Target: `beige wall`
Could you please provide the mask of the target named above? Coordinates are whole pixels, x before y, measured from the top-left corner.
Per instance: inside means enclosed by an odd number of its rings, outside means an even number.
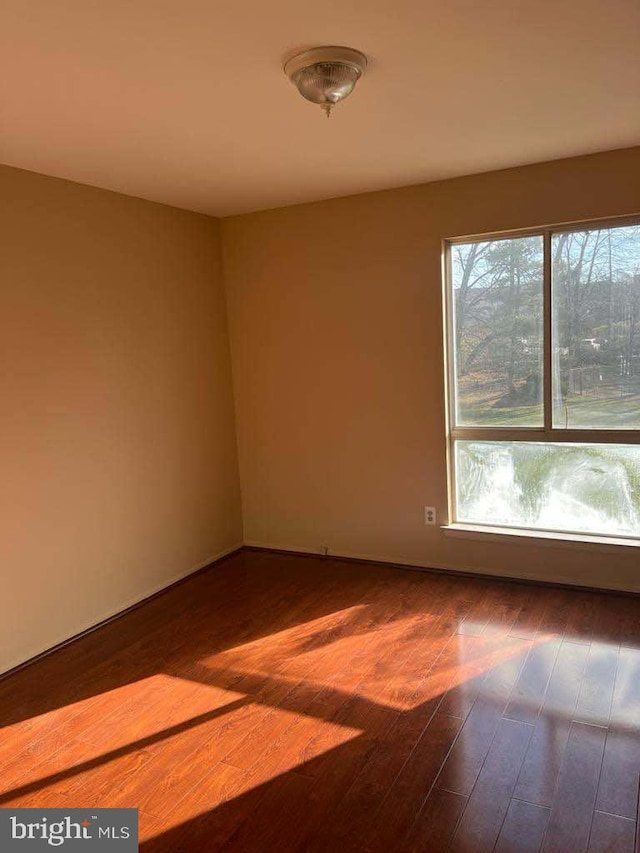
[[[234,373],[246,542],[315,551],[325,546],[335,553],[640,590],[640,555],[637,549],[560,548],[526,542],[453,538],[423,524],[423,505],[436,505],[441,519],[446,517],[445,451],[440,263],[442,237],[639,212],[640,208],[640,148],[236,217],[223,221],[224,261]]]
[[[241,543],[243,538],[225,300],[220,263],[219,222],[207,217],[23,171],[0,166],[0,417],[0,572],[0,672],[90,626]],[[390,560],[640,590],[638,550],[576,548],[451,537],[423,523],[423,505],[435,504],[443,521],[446,514],[440,261],[441,237],[638,212],[640,205],[640,149],[629,150],[232,218],[223,221],[224,265],[231,335],[246,542]]]
[[[218,221],[206,217],[31,173],[0,167],[0,232],[2,239],[0,290],[0,561],[2,576],[0,604],[0,672],[121,609],[241,542],[242,533],[225,303],[220,269]]]

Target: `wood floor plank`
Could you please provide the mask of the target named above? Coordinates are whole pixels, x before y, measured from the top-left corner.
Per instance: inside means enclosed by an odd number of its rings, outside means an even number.
[[[620,650],[618,658],[618,666],[611,710],[611,726],[630,729],[640,732],[640,650],[623,647]]]
[[[640,649],[640,622],[637,611],[637,602],[632,598],[621,598],[618,604],[618,610],[620,625],[620,643],[623,647],[636,649]]]
[[[634,853],[635,843],[636,825],[634,821],[615,815],[608,814],[596,811],[594,815],[589,844],[588,853]]]
[[[529,648],[527,644],[523,648],[513,649],[507,660],[497,665],[486,674],[475,703],[467,717],[460,734],[449,755],[437,780],[437,787],[468,797],[472,791],[490,748],[513,689],[521,673],[529,652]]]
[[[219,763],[209,770],[198,786],[174,805],[170,805],[165,814],[158,818],[152,818],[155,841],[147,846],[154,850],[172,850],[176,849],[193,850],[206,849],[207,844],[214,849],[224,844],[246,816],[246,803],[250,799],[253,808],[257,808],[268,788],[252,785],[247,772]]]
[[[571,623],[574,616],[573,607],[576,591],[560,588],[553,590],[550,602],[541,622],[536,636],[544,638],[564,638],[565,632],[571,629]]]
[[[427,851],[443,851],[447,850],[452,840],[460,818],[467,803],[467,798],[450,792],[434,788],[417,817],[407,837],[402,843],[402,849],[408,853],[423,853]]]
[[[500,723],[487,757],[454,836],[450,849],[456,853],[487,853],[493,851],[509,808],[520,769],[533,730],[529,724],[518,721],[502,719]]]
[[[553,592],[548,589],[540,588],[534,589],[527,587],[527,594],[520,611],[510,629],[509,636],[516,638],[534,640],[552,600]]]
[[[624,598],[618,596],[603,594],[599,594],[592,641],[619,647],[624,633],[620,614]],[[638,607],[636,602],[633,607]]]
[[[511,695],[510,701],[504,715],[510,719],[533,724],[537,721],[538,716],[543,705],[547,688],[561,645],[561,640],[555,637],[543,640],[535,641],[516,685]]]
[[[564,631],[564,638],[565,642],[588,645],[591,643],[596,625],[599,595],[597,593],[585,591],[577,591],[571,595],[569,604],[567,620]]]
[[[224,843],[212,849],[223,850],[247,851],[247,853],[262,853],[266,850],[295,850],[298,846],[298,841],[305,828],[305,810],[313,784],[313,780],[294,774],[286,774],[275,779],[260,798],[261,809],[245,808],[245,816]],[[206,844],[210,845],[210,835],[206,835]]]
[[[355,693],[364,698],[375,696],[377,701],[389,702],[393,708],[400,706],[397,712],[389,715],[389,725],[379,738],[374,753],[354,782],[336,814],[334,823],[340,826],[340,817],[343,813],[350,822],[352,813],[371,813],[372,801],[379,803],[404,764],[438,707],[442,695],[436,689],[428,700],[416,706],[421,686],[429,679],[432,670],[437,674],[436,662],[452,633],[451,617],[458,607],[455,601],[432,621],[425,632],[424,626],[417,635],[409,625],[409,636],[400,640],[400,651],[390,643],[377,655],[372,672],[364,677],[355,687]],[[404,702],[415,707],[410,714],[399,712]]]
[[[567,851],[632,850],[637,816],[640,755],[640,599],[414,571],[348,561],[245,550],[0,683],[0,806],[130,806],[140,808],[141,853],[188,853],[277,849],[289,853],[468,850],[527,853],[538,849]]]
[[[557,657],[545,696],[542,711],[536,722],[534,731],[514,794],[516,798],[542,806],[551,807],[570,731],[575,708],[581,686],[589,650],[587,645],[563,642]]]
[[[495,848],[495,853],[539,853],[542,845],[550,814],[550,809],[515,799],[512,799]]]
[[[509,635],[510,631],[521,612],[527,600],[528,594],[527,588],[518,584],[505,584],[501,587],[495,586],[493,600],[489,619],[483,632],[484,637],[504,637]]]
[[[481,636],[484,632],[489,621],[490,621],[495,600],[491,593],[491,587],[486,587],[483,594],[478,598],[471,609],[460,622],[457,631],[458,634],[470,636]]]
[[[383,853],[393,848],[411,825],[425,802],[441,767],[459,731],[461,723],[461,719],[437,713],[424,732],[419,742],[394,782],[377,815],[370,830],[369,837],[362,848],[368,851],[379,851]]]
[[[619,646],[615,644],[592,642],[590,647],[587,665],[574,715],[575,721],[590,723],[596,725],[609,726],[612,702],[618,666]]]
[[[569,850],[581,853],[587,850],[590,830],[597,791],[607,729],[580,723],[573,723],[560,774],[543,849],[544,853],[565,853]]]
[[[488,659],[496,648],[482,636],[464,636],[456,641],[457,661],[461,677],[455,679],[455,683],[445,691],[439,710],[444,713],[465,719],[480,693],[490,665]]]
[[[613,728],[608,731],[607,735],[595,809],[635,820],[637,816],[638,798],[638,791],[640,787],[640,734],[634,730]]]
[[[467,718],[461,732],[444,765],[436,784],[439,788],[468,797],[472,792],[490,749],[501,721],[501,708],[496,706],[492,700],[477,702]]]

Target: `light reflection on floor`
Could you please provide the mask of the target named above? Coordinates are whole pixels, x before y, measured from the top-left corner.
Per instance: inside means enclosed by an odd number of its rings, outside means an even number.
[[[466,634],[445,635],[434,628],[440,617],[401,616],[368,631],[365,605],[357,605],[202,658],[171,673],[159,673],[5,727],[0,744],[0,757],[11,748],[14,755],[3,765],[1,805],[122,805],[142,808],[141,840],[186,822],[293,770],[304,774],[305,765],[367,734],[359,719],[363,709],[395,715],[412,713],[442,699],[448,714],[465,716],[475,703],[509,701],[516,707],[537,699],[514,687],[527,660],[535,680],[536,666],[546,671],[560,649],[560,639],[551,631],[530,640],[507,636],[498,622],[491,631],[469,621]],[[628,696],[637,688],[640,651],[593,640],[592,644],[575,644],[574,654],[583,662],[571,676],[580,682],[588,665],[597,673],[617,672],[613,697],[606,709],[596,693],[583,696],[577,719],[597,725],[613,724],[637,743],[637,725]],[[544,717],[537,724],[536,734],[553,767],[555,749],[560,761],[575,708],[568,706],[566,696],[581,692],[559,682],[547,694]],[[188,790],[190,778],[198,794],[174,800],[162,777],[162,766],[176,768]],[[323,712],[323,694],[340,707],[355,699],[352,719],[338,721]],[[464,730],[459,742],[459,773],[476,760],[471,750],[466,755]],[[573,644],[565,642],[563,654],[572,654]],[[212,768],[203,780],[202,765]]]

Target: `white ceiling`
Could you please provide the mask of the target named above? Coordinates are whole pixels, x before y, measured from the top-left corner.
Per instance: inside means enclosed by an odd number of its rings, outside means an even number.
[[[640,144],[640,2],[633,0],[399,0],[111,0],[2,0],[0,15],[0,162],[216,215],[225,215]],[[370,67],[353,95],[327,120],[318,108],[304,101],[280,71],[282,60],[292,49],[328,43],[352,45],[369,55]]]

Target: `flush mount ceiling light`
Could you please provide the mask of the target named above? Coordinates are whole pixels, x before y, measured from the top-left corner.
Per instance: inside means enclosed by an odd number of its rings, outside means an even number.
[[[287,61],[284,66],[284,72],[305,99],[320,105],[325,114],[329,117],[332,107],[351,93],[367,65],[366,55],[352,48],[340,46],[324,46],[303,51]]]

